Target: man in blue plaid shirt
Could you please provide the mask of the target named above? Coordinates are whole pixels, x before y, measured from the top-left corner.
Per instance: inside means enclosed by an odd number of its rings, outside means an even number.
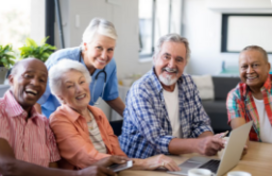
[[[200,98],[198,94],[197,88],[190,75],[183,74],[184,69],[188,61],[190,51],[188,41],[177,34],[169,34],[161,37],[153,57],[154,67],[139,80],[134,83],[127,96],[126,103],[126,107],[124,113],[124,120],[121,137],[119,135],[119,141],[122,149],[129,157],[136,158],[145,158],[159,154],[182,154],[195,152],[206,155],[214,155],[224,147],[222,139],[219,138],[219,135],[213,135],[212,129],[210,125],[210,120],[202,106]]]

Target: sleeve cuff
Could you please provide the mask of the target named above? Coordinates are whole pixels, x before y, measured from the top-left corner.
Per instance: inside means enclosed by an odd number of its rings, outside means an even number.
[[[118,98],[119,94],[118,96],[118,92],[117,94],[109,96],[108,95],[105,99],[104,97],[103,100],[107,101],[116,100],[114,99]]]
[[[173,136],[164,136],[160,138],[159,139],[158,145],[159,147],[160,153],[166,154],[170,154],[169,151],[169,144],[172,139],[177,138]]]
[[[205,132],[209,131],[213,132],[213,130],[211,126],[201,126],[197,128],[194,132],[195,136],[192,136],[196,138],[197,137],[201,134]]]

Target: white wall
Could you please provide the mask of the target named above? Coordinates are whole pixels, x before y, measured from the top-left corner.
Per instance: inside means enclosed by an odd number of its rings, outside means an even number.
[[[31,13],[31,27],[30,38],[34,39],[37,43],[41,43],[40,42],[45,36],[45,0],[38,0],[40,1],[35,0],[31,0],[31,9],[30,7]]]
[[[109,3],[108,0],[64,0],[60,0],[61,6],[63,27],[65,39],[65,47],[69,47],[78,46],[81,42],[82,34],[92,18],[97,17],[101,17],[113,22],[117,30],[118,36],[117,45],[115,51],[114,57],[117,63],[117,76],[122,79],[126,75],[136,73],[145,74],[152,66],[151,62],[140,63],[138,59],[138,47],[139,49],[138,40],[138,0],[113,0],[118,4]],[[78,15],[80,19],[80,26],[76,28],[76,15]],[[56,38],[56,43],[59,47],[59,39],[57,33]]]
[[[152,62],[139,62],[138,55],[138,0],[60,0],[65,40],[65,46],[68,47],[78,46],[81,42],[81,37],[85,28],[93,17],[102,17],[112,21],[115,25],[119,36],[114,56],[117,63],[117,76],[122,79],[126,75],[135,73],[145,74],[152,66]],[[183,35],[188,38],[192,52],[190,61],[185,72],[192,74],[216,74],[220,72],[223,59],[228,63],[235,65],[237,62],[238,54],[220,53],[221,37],[221,15],[222,11],[227,12],[271,12],[271,2],[268,0],[183,0],[185,5],[184,10],[184,14]],[[42,30],[34,30],[39,33],[32,37],[38,39],[44,32],[44,22],[37,26]],[[35,8],[41,13],[35,13],[43,16],[34,19],[40,19],[40,23],[44,21],[44,10],[40,8]],[[56,28],[56,45],[60,47],[57,24],[55,24]],[[76,27],[75,23],[76,15],[79,15],[79,22],[80,26]],[[108,3],[108,1],[118,2],[116,4]],[[32,4],[36,2],[36,0],[32,0]],[[269,55],[271,61],[272,56]]]
[[[241,11],[245,12],[254,11],[254,12],[267,11],[271,8],[271,4],[266,2],[267,0],[250,0],[250,6],[247,4],[248,0],[232,0],[229,3],[229,0],[214,0],[210,1],[206,0],[184,0],[185,9],[184,14],[184,36],[188,38],[192,52],[190,61],[186,68],[186,72],[192,74],[216,74],[220,72],[221,68],[222,61],[224,60],[228,63],[233,65],[238,64],[238,54],[232,53],[220,53],[221,39],[221,10],[228,10],[232,9],[232,12],[237,12]],[[229,7],[224,8],[217,3],[218,8],[214,5],[211,10],[211,3],[221,1],[223,4],[227,2],[232,7],[228,8]],[[241,9],[241,7],[248,7],[250,8]],[[263,1],[262,6],[259,5],[261,1]],[[254,5],[260,9],[254,9]],[[270,60],[272,60],[272,56],[269,55]],[[235,2],[237,4],[235,7]]]
[[[145,74],[152,66],[152,62],[139,62],[138,53],[138,0],[64,0],[60,0],[65,40],[65,47],[79,46],[81,42],[82,33],[90,21],[94,17],[101,17],[109,20],[115,24],[119,37],[117,41],[117,45],[114,56],[117,63],[117,74],[118,78],[122,78],[126,75],[135,73]],[[192,52],[190,61],[186,68],[186,72],[192,74],[215,74],[220,73],[222,61],[225,60],[229,63],[237,64],[238,54],[220,53],[221,27],[221,11],[235,9],[233,12],[239,12],[256,11],[256,7],[258,7],[257,11],[265,12],[270,11],[271,6],[267,4],[266,0],[183,0],[185,5],[184,10],[184,14],[183,35],[188,38]],[[102,102],[99,106],[105,113],[107,117],[110,117],[110,109],[104,108],[106,105]],[[55,24],[56,28],[56,45],[60,47],[57,24]],[[76,26],[76,15],[79,15],[79,27]],[[108,1],[116,2],[117,4],[108,3]],[[272,59],[270,54],[270,59]]]

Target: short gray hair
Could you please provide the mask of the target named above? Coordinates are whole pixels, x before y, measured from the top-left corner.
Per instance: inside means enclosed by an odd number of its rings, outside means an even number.
[[[114,26],[110,21],[100,18],[95,18],[91,20],[91,21],[85,30],[83,34],[81,48],[83,51],[83,43],[90,43],[93,39],[96,34],[100,34],[111,38],[115,40],[118,38],[117,33]]]
[[[78,71],[82,73],[84,76],[88,84],[90,84],[92,79],[86,67],[81,63],[80,62],[68,59],[63,59],[59,61],[54,65],[50,68],[49,73],[49,84],[52,94],[62,103],[58,96],[59,95],[61,94],[62,82],[61,80],[62,78],[65,74],[66,73],[72,70]]]
[[[265,61],[269,62],[268,61],[268,55],[266,51],[266,49],[265,51],[262,47],[255,45],[250,45],[248,46],[247,46],[242,50],[240,54],[244,52],[244,51],[253,50],[259,51],[259,52],[263,54]]]
[[[161,50],[161,48],[164,42],[170,42],[183,43],[185,45],[186,51],[186,59],[188,63],[190,56],[190,52],[189,43],[187,39],[183,37],[182,38],[179,34],[173,33],[170,34],[168,34],[161,37],[158,42],[156,46],[155,51],[153,57],[157,57],[157,56]]]

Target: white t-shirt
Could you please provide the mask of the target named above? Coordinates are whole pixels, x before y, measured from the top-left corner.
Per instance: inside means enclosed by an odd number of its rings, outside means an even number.
[[[253,97],[257,110],[259,116],[260,128],[260,137],[262,141],[263,142],[272,143],[272,127],[267,114],[265,110],[264,100],[259,100],[254,97]]]
[[[179,112],[178,90],[177,86],[178,88],[177,83],[173,92],[168,92],[170,91],[163,90],[164,100],[165,98],[166,107],[168,114],[172,129],[172,136],[180,138],[181,137],[180,130]]]

